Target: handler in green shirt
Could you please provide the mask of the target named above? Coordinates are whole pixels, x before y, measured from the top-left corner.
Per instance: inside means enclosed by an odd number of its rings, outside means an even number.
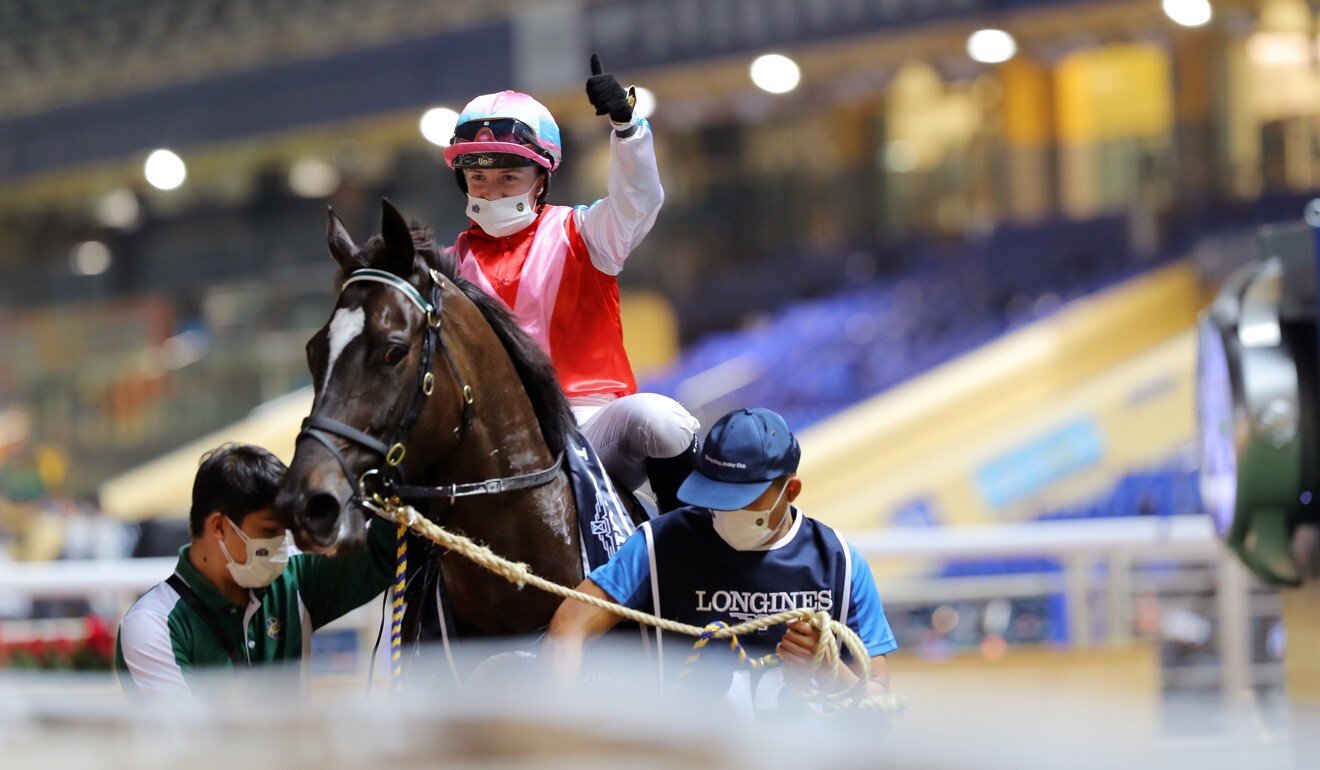
[[[197,673],[203,669],[241,669],[258,664],[303,659],[301,674],[306,682],[312,632],[381,594],[393,577],[394,528],[382,519],[372,518],[366,549],[332,556],[305,554],[289,555],[288,533],[273,515],[272,504],[287,467],[262,447],[230,443],[204,455],[195,479],[190,517],[191,543],[181,548],[175,573],[143,596],[127,613],[120,625],[116,650],[116,672],[124,692],[152,699],[160,696],[199,695]]]

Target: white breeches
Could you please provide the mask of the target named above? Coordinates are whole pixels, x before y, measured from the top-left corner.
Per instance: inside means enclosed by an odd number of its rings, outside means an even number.
[[[646,458],[672,458],[689,449],[701,425],[682,405],[670,398],[655,393],[639,393],[612,400],[574,399],[571,403],[581,431],[594,448],[607,471],[615,481],[635,491],[647,481]]]

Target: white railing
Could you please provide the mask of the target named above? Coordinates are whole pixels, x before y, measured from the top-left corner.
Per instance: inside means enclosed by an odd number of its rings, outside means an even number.
[[[1165,557],[1175,559],[1212,560],[1223,551],[1207,516],[1179,516],[1166,518],[1139,517],[1027,522],[994,526],[880,530],[848,533],[848,539],[870,558],[928,558],[951,559],[1008,558],[1041,556],[1066,559],[1073,557],[1100,557],[1120,552],[1135,557]]]
[[[1102,629],[1104,643],[1118,646],[1132,641],[1135,588],[1133,568],[1144,563],[1210,567],[1211,580],[1190,580],[1169,574],[1159,580],[1168,590],[1214,593],[1220,678],[1218,683],[1224,708],[1230,713],[1242,713],[1257,708],[1251,693],[1260,676],[1253,670],[1251,642],[1254,579],[1220,541],[1208,516],[1180,516],[1168,518],[1118,518],[1017,523],[998,526],[853,532],[848,538],[872,561],[917,560],[1044,558],[1059,560],[1063,572],[944,578],[919,578],[882,581],[881,590],[887,606],[927,604],[981,599],[1025,597],[1064,593],[1068,605],[1069,640],[1078,649],[1097,645],[1097,628]],[[1101,606],[1100,619],[1092,611]]]
[[[21,595],[31,598],[89,598],[105,595],[131,594],[136,597],[169,576],[177,562],[176,557],[94,561],[12,562],[0,563],[0,593]]]
[[[1153,560],[1216,564],[1225,659],[1249,658],[1246,597],[1250,589],[1244,573],[1221,544],[1206,516],[1180,516],[1167,518],[1138,517],[1017,523],[988,527],[967,527],[940,529],[906,529],[852,533],[849,538],[869,559],[880,561],[899,559],[963,560],[1029,558],[1052,558],[1062,562],[1063,575],[1031,574],[905,580],[887,583],[882,589],[887,601],[911,602],[1040,595],[1060,591],[1067,595],[1069,611],[1069,637],[1078,648],[1094,644],[1090,596],[1101,588],[1105,594],[1107,642],[1118,645],[1130,641],[1132,610],[1131,567],[1136,563]],[[1097,565],[1107,565],[1105,586],[1093,585]],[[950,597],[941,592],[946,588],[954,589]]]
[[[1165,519],[1139,518],[1017,523],[997,526],[852,532],[848,538],[870,559],[880,562],[899,560],[998,559],[1037,557],[1059,559],[1064,565],[1063,575],[994,575],[953,578],[914,578],[886,581],[882,588],[887,601],[907,603],[952,601],[964,599],[1040,595],[1060,590],[1069,595],[1072,623],[1070,636],[1079,647],[1092,644],[1088,596],[1095,590],[1090,577],[1096,564],[1107,564],[1106,604],[1111,615],[1106,624],[1111,642],[1125,642],[1131,589],[1128,570],[1133,563],[1153,559],[1215,564],[1219,567],[1221,611],[1227,613],[1225,628],[1246,628],[1235,621],[1239,608],[1233,595],[1245,591],[1246,579],[1240,570],[1226,568],[1233,563],[1212,531],[1208,518],[1187,516]],[[84,598],[101,603],[111,602],[122,612],[140,595],[170,574],[176,561],[172,557],[111,561],[69,561],[34,563],[0,563],[0,595],[37,599]]]
[[[1129,518],[1020,523],[996,526],[851,532],[849,538],[865,556],[876,563],[918,560],[1038,558],[1057,559],[1064,566],[1061,573],[994,575],[947,578],[924,577],[880,580],[886,605],[915,605],[1005,597],[1040,596],[1060,592],[1067,596],[1070,640],[1082,649],[1099,643],[1122,644],[1131,641],[1134,587],[1132,566],[1147,562],[1174,562],[1212,567],[1213,582],[1204,587],[1214,592],[1218,619],[1218,654],[1223,673],[1221,687],[1229,703],[1252,685],[1250,630],[1252,580],[1215,537],[1208,517],[1186,516],[1170,518]],[[114,607],[121,616],[140,594],[169,575],[176,559],[160,558],[100,562],[0,563],[0,596],[41,599],[84,598],[101,607]],[[362,610],[340,620],[338,627],[376,626],[377,612]]]

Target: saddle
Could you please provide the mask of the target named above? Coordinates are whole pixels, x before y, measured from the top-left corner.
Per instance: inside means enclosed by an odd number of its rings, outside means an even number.
[[[628,491],[626,499],[608,475],[594,449],[580,432],[574,431],[566,438],[565,457],[577,507],[583,555],[584,573],[599,567],[609,560],[636,529],[636,523],[631,510],[646,510],[645,518],[654,518],[654,512],[643,508],[639,498]]]

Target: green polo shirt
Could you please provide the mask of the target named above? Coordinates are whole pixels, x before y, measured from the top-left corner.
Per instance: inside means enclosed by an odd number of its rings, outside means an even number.
[[[180,549],[176,572],[215,614],[239,657],[253,664],[301,660],[304,679],[309,666],[311,632],[371,600],[389,586],[394,574],[395,526],[374,516],[368,526],[367,547],[334,556],[298,554],[291,557],[283,573],[268,587],[250,590],[246,606],[234,605],[193,567],[189,559],[190,544]],[[122,688],[130,695],[199,694],[197,672],[202,669],[234,669],[233,659],[201,616],[169,585],[162,581],[135,603],[120,624],[116,647],[116,673]]]

